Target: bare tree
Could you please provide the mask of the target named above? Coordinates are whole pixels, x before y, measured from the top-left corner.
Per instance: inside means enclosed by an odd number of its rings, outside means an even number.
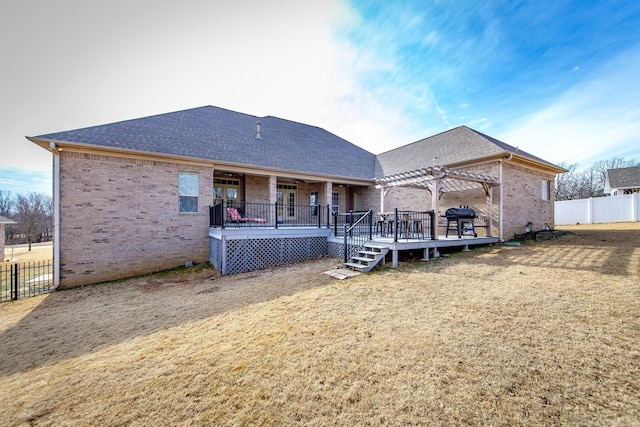
[[[15,218],[18,223],[18,227],[26,239],[29,246],[29,251],[31,251],[31,245],[38,236],[41,236],[46,223],[46,205],[50,202],[51,198],[43,193],[32,192],[27,195],[17,194],[15,202],[15,209],[16,213]]]
[[[558,165],[568,171],[557,175],[555,181],[555,194],[556,200],[568,200],[572,199],[574,194],[577,180],[576,177],[576,171],[578,167],[578,164],[568,164],[563,162]]]
[[[12,196],[10,191],[0,190],[0,215],[9,218],[11,217],[14,203]]]
[[[599,161],[589,168],[579,171],[578,164],[573,164],[561,163],[560,166],[568,170],[568,172],[558,175],[555,182],[556,190],[556,200],[564,200],[581,199],[593,197],[600,197],[604,196],[604,187],[607,174],[607,170],[635,166],[640,164],[638,161],[619,158],[615,158],[607,160]]]
[[[52,236],[52,229],[53,207],[53,201],[52,197],[46,194],[43,194],[43,233],[48,241]]]

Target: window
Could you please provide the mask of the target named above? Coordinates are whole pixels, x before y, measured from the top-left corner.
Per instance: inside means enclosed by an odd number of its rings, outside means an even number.
[[[197,173],[179,172],[179,198],[180,212],[198,212],[198,203],[199,181],[199,176]]]
[[[332,195],[332,210],[333,212],[338,213],[339,211],[339,192],[333,192]]]
[[[215,204],[221,203],[222,201],[226,201],[228,207],[233,207],[238,199],[239,197],[239,189],[240,181],[231,179],[214,179],[213,195],[214,203]]]
[[[317,216],[318,214],[319,196],[319,192],[317,191],[311,191],[310,196],[311,215],[313,216]]]
[[[542,180],[542,200],[544,201],[548,201],[550,200],[551,188],[551,182],[548,180]]]

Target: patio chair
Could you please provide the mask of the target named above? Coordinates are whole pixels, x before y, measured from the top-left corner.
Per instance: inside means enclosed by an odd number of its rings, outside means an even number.
[[[260,223],[266,223],[266,220],[262,218],[244,217],[240,214],[236,208],[226,208],[226,210],[232,222],[241,223],[251,222]]]

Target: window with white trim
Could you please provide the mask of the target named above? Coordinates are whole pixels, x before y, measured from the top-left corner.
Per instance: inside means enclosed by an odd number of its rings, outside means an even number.
[[[332,195],[332,210],[334,213],[338,213],[339,211],[339,196],[340,196],[339,192],[333,192]]]
[[[199,177],[198,173],[183,172],[179,172],[179,208],[180,212],[198,212]]]
[[[214,204],[220,203],[224,201],[226,202],[227,207],[233,207],[238,200],[239,196],[240,181],[233,179],[220,179],[216,178],[214,181],[213,194]]]
[[[318,214],[319,196],[319,192],[317,191],[311,191],[310,196],[311,216],[317,216]]]
[[[551,181],[547,180],[542,180],[542,200],[544,201],[548,201],[550,200],[551,190]]]

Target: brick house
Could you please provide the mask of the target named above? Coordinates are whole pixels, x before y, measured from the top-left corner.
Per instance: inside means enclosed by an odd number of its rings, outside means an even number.
[[[522,231],[526,222],[553,224],[553,181],[556,174],[565,170],[490,137],[463,126],[376,156],[321,128],[270,116],[258,117],[210,106],[92,127],[27,138],[54,154],[54,252],[56,285],[65,288],[141,274],[195,262],[211,261],[217,268],[235,272],[218,252],[235,246],[241,259],[254,258],[252,269],[270,265],[259,263],[275,252],[280,263],[332,253],[327,243],[339,213],[364,210],[383,211],[390,208],[429,209],[462,205],[473,206],[503,239]],[[471,185],[450,185],[445,177],[435,194],[426,187],[382,178],[433,166],[449,171],[465,171],[465,177],[487,176],[481,184],[470,178]],[[225,210],[214,210],[215,205],[250,211],[245,218],[233,221]],[[318,227],[284,227],[302,218]],[[258,228],[258,219],[267,226]]]

